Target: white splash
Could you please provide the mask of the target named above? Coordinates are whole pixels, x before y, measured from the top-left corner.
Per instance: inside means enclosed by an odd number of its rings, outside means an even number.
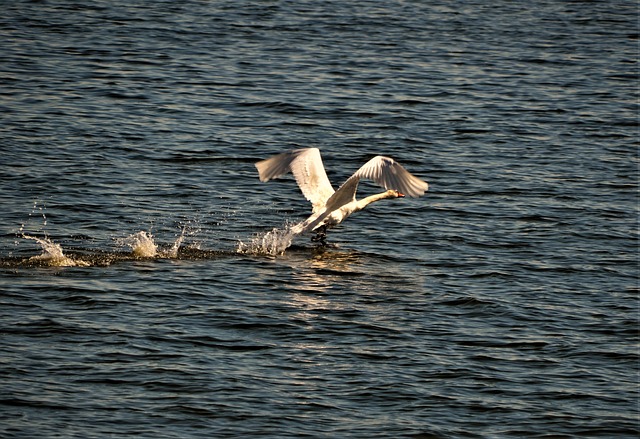
[[[127,245],[131,248],[133,256],[147,258],[151,258],[156,256],[158,252],[158,248],[151,234],[145,231],[140,231],[121,240],[121,243]]]
[[[187,236],[196,233],[189,230],[187,225],[185,225],[173,243],[170,248],[161,248],[156,242],[155,238],[150,232],[144,231],[140,231],[123,238],[117,240],[119,245],[125,245],[131,248],[132,256],[143,258],[178,258],[179,250]]]
[[[275,228],[270,231],[256,235],[247,243],[239,241],[237,249],[237,253],[257,255],[270,255],[274,256],[283,254],[288,247],[292,244],[292,241],[296,234],[292,231],[290,227],[282,229]]]
[[[179,249],[183,242],[185,237],[186,227],[187,226],[183,226],[181,233],[176,240],[170,249],[165,252],[164,251],[164,256],[170,258],[177,258]]]
[[[42,262],[49,266],[66,267],[72,267],[76,266],[85,267],[91,265],[85,261],[72,259],[63,254],[62,247],[58,244],[46,237],[40,238],[23,234],[22,238],[36,241],[36,242],[42,246],[43,254],[29,258],[29,262]]]

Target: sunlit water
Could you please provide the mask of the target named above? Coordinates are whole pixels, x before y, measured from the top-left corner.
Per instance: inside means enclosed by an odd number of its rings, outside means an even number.
[[[636,437],[638,433],[638,51],[637,3],[631,2],[195,2],[17,2],[3,5],[0,104],[0,436],[10,438],[413,437]],[[372,156],[386,154],[431,185],[424,198],[380,201],[328,233],[329,247],[319,247],[289,228],[309,215],[310,208],[291,177],[260,183],[253,163],[287,149],[318,146],[335,188]],[[369,195],[380,189],[363,181],[358,194]]]

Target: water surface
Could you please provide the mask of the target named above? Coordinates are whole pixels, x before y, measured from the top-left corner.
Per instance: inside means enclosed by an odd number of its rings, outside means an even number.
[[[147,2],[61,2],[54,0],[5,4],[0,22],[3,42],[0,49],[0,204],[0,435],[9,438],[46,437],[84,438],[121,437],[167,438],[226,437],[635,437],[638,433],[638,31],[636,2],[451,2],[393,1]],[[254,162],[290,148],[320,147],[329,177],[336,187],[373,155],[387,154],[431,185],[425,198],[383,201],[354,216],[328,235],[333,247],[317,248],[303,236],[279,256],[262,251],[266,234],[305,218],[310,209],[291,177],[260,184]],[[374,184],[361,184],[362,196],[378,191]]]

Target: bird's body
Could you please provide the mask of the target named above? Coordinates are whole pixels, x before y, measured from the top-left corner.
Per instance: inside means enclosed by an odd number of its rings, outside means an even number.
[[[364,165],[350,177],[335,192],[328,178],[321,159],[320,152],[316,147],[286,152],[256,163],[261,181],[265,182],[291,171],[304,195],[312,203],[313,213],[309,218],[291,228],[292,233],[300,234],[319,229],[323,236],[325,230],[339,224],[352,214],[361,210],[371,203],[384,199],[408,196],[419,197],[428,189],[428,184],[411,174],[391,158],[382,156],[376,156]],[[372,180],[387,189],[387,191],[357,200],[356,193],[359,181],[364,178]],[[324,237],[321,237],[319,241],[324,242]]]

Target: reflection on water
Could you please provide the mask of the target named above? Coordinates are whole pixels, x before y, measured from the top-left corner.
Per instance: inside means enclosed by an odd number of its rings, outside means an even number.
[[[290,291],[293,304],[305,309],[332,308],[339,305],[331,301],[328,295],[335,288],[341,278],[352,276],[359,276],[365,274],[357,270],[362,263],[360,254],[355,251],[330,249],[323,247],[311,248],[303,253],[299,251],[294,253],[294,256],[289,259],[292,264],[291,280],[287,283],[286,288]]]
[[[314,250],[313,256],[308,261],[310,266],[318,270],[328,270],[333,272],[346,274],[353,273],[357,273],[354,268],[362,264],[362,256],[357,250],[340,250],[323,247],[319,247]]]
[[[338,250],[333,248],[317,247],[292,252],[288,260],[291,264],[291,278],[284,286],[288,292],[287,297],[288,304],[299,310],[291,316],[312,328],[318,323],[318,319],[323,319],[327,313],[344,311],[347,306],[344,302],[335,300],[331,293],[338,293],[335,288],[340,284],[340,280],[346,277],[364,275],[358,269],[362,264],[361,256],[358,252],[350,250]]]
[[[362,263],[362,255],[358,252],[354,250],[339,250],[334,248],[320,247],[316,247],[311,249],[307,249],[304,253],[296,252],[291,258],[297,268],[294,275],[297,288],[303,288],[312,291],[322,290],[324,286],[331,285],[334,278],[345,276],[356,276],[364,274],[357,270]]]

